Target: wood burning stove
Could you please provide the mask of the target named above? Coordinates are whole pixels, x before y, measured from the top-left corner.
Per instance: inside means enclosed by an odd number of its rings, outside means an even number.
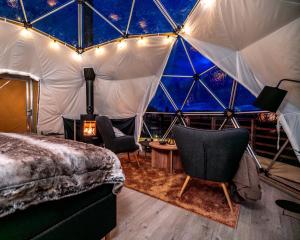
[[[94,114],[94,91],[93,87],[94,81],[96,76],[94,71],[93,68],[84,68],[84,75],[86,82],[86,108],[87,114],[82,114],[81,117],[81,126],[82,140],[85,142],[92,142],[96,137],[97,139],[97,132],[96,123],[95,119],[97,115]]]
[[[83,125],[83,136],[85,137],[89,137],[96,136],[96,121],[92,120],[93,121],[84,120]]]

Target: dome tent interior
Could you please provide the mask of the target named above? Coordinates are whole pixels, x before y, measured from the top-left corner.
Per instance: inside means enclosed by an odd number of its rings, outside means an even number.
[[[176,123],[187,126],[186,116],[196,116],[219,117],[222,123],[229,119],[233,127],[240,128],[239,117],[254,115],[267,112],[253,105],[258,95],[265,86],[276,86],[280,79],[300,79],[299,61],[300,57],[300,2],[296,0],[241,0],[105,0],[101,1],[93,0],[78,1],[72,0],[0,0],[0,96],[1,102],[0,131],[9,132],[35,131],[39,134],[63,134],[65,130],[63,118],[80,119],[81,115],[86,113],[86,85],[83,68],[93,68],[96,74],[94,85],[94,113],[112,119],[119,119],[135,117],[135,140],[139,139],[143,133],[152,138],[154,134],[145,118],[147,114],[163,116],[171,116],[160,137],[168,139]],[[300,160],[300,84],[284,83],[279,87],[289,92],[277,112],[278,128],[282,127],[287,138],[294,158]],[[250,145],[249,151],[258,167],[263,167]],[[290,170],[294,182],[298,182],[300,177],[296,176],[293,169],[286,168],[285,173]],[[278,136],[279,148],[283,146]],[[234,115],[227,119],[228,112]]]

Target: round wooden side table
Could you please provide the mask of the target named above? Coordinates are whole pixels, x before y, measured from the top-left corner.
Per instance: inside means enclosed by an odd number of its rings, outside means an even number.
[[[152,148],[151,155],[151,166],[154,168],[162,168],[167,170],[171,173],[173,173],[174,168],[177,169],[182,169],[180,158],[178,152],[177,146],[175,145],[166,144],[162,145],[158,141],[154,141],[149,143],[150,147]]]

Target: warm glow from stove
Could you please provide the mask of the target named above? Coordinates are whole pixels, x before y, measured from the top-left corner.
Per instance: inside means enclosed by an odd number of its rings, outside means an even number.
[[[96,121],[84,121],[83,128],[83,135],[86,136],[96,136]]]

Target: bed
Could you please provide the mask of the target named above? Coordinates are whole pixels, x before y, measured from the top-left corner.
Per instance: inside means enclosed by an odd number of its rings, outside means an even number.
[[[25,239],[100,239],[104,236],[108,238],[110,232],[116,225],[116,194],[122,189],[124,177],[119,160],[115,154],[106,149],[83,143],[52,137],[46,137],[34,135],[24,135],[9,133],[0,133],[0,240],[8,239],[12,240]]]

